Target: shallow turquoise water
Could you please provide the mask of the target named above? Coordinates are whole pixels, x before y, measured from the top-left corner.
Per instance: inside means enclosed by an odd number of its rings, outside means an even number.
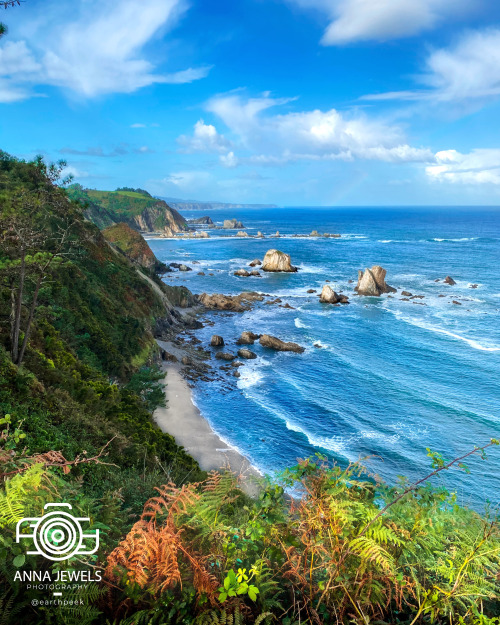
[[[233,294],[250,289],[279,296],[295,310],[258,304],[251,312],[231,315],[209,314],[215,324],[196,333],[205,344],[214,332],[223,335],[229,348],[243,330],[268,333],[305,345],[305,354],[275,353],[255,345],[259,358],[240,369],[241,377],[230,392],[216,383],[199,385],[195,390],[196,403],[223,439],[249,457],[260,470],[272,473],[320,450],[341,463],[371,455],[370,467],[392,483],[401,473],[416,479],[428,472],[427,446],[451,458],[500,434],[499,402],[500,362],[500,210],[478,209],[294,209],[209,211],[214,222],[237,216],[248,228],[249,235],[261,230],[266,236],[280,230],[280,240],[237,239],[215,230],[210,240],[151,240],[150,246],[161,261],[200,262],[192,273],[167,276],[167,283],[187,285],[193,292],[217,292]],[[488,500],[499,505],[500,450],[494,449],[488,461],[470,460],[471,475],[449,471],[439,481],[457,491],[461,501],[480,507]],[[398,289],[425,295],[425,299],[406,302],[397,297],[365,298],[351,296],[358,270],[379,263],[388,270],[387,282]],[[263,274],[263,278],[237,278],[232,272],[274,247],[290,254],[300,270],[297,274]],[[326,279],[352,297],[350,306],[336,307],[320,304],[316,295],[306,294],[308,288],[320,289]],[[342,233],[342,239],[296,239],[286,235],[313,231]],[[433,281],[450,274],[458,284],[451,287]],[[199,269],[215,275],[196,276]],[[452,299],[461,300],[461,306],[451,304]],[[193,211],[187,217],[202,215]]]

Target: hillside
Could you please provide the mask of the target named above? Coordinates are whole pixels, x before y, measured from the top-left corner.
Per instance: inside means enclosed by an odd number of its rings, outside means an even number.
[[[83,452],[93,457],[107,442],[108,461],[116,465],[112,472],[102,465],[91,468],[84,464],[77,472],[84,492],[103,495],[121,487],[123,505],[140,507],[151,492],[148,479],[139,486],[138,466],[155,474],[158,469],[158,461],[169,464],[175,459],[175,470],[181,474],[198,469],[195,462],[168,435],[161,433],[152,423],[151,412],[164,396],[157,382],[162,376],[157,369],[158,351],[154,337],[156,326],[182,328],[179,317],[159,281],[155,288],[125,256],[112,249],[96,226],[84,219],[80,204],[67,199],[64,191],[53,185],[54,177],[43,162],[25,163],[2,153],[0,163],[0,404],[1,414],[10,414],[10,428],[23,428],[25,454],[30,455],[57,450],[70,462]],[[16,343],[13,338],[16,328],[13,319],[19,306]]]
[[[146,191],[142,190],[118,189],[114,191],[103,191],[83,188],[80,184],[73,184],[68,189],[69,197],[80,202],[84,207],[84,216],[102,229],[117,223],[124,222],[134,229],[141,232],[157,232],[168,237],[173,237],[176,233],[188,230],[187,223],[177,210],[171,207],[164,201],[153,197]]]
[[[159,270],[162,265],[157,259],[146,241],[139,233],[124,222],[121,222],[106,228],[102,232],[104,238],[127,256],[132,261],[142,267],[151,271]]]
[[[165,200],[168,204],[170,206],[178,210],[204,210],[227,209],[247,209],[270,208],[277,208],[277,205],[273,204],[257,204],[235,203],[229,203],[210,201],[188,200],[170,197],[161,197],[160,199]]]

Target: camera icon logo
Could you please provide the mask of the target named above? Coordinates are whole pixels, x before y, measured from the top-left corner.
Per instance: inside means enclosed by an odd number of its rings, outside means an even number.
[[[93,555],[99,548],[99,529],[94,530],[95,533],[84,534],[81,523],[90,521],[89,518],[73,516],[70,512],[63,510],[53,510],[54,507],[72,509],[72,505],[65,503],[49,503],[44,506],[45,513],[41,517],[23,518],[16,524],[16,542],[19,543],[21,539],[32,538],[35,550],[27,551],[27,554],[39,554],[52,561],[62,561],[77,555]],[[27,522],[32,529],[31,533],[21,533]],[[95,541],[94,549],[89,549],[87,542]]]

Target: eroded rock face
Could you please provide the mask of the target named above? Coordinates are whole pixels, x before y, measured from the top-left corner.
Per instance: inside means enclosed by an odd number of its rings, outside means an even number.
[[[225,345],[223,337],[219,335],[212,335],[210,345],[214,347],[220,347]]]
[[[384,293],[392,293],[397,291],[385,282],[386,270],[380,266],[374,266],[370,269],[368,268],[364,271],[358,271],[358,283],[355,289],[359,295],[370,296],[379,296]]]
[[[297,267],[292,266],[290,255],[287,254],[275,249],[271,249],[266,252],[262,265],[262,270],[269,272],[297,272]]]
[[[241,229],[246,227],[241,223],[241,222],[234,218],[232,219],[228,219],[224,220],[223,225],[223,229]]]
[[[324,303],[335,304],[341,303],[345,304],[349,303],[348,297],[342,294],[337,293],[328,285],[324,285],[320,297],[320,302]]]
[[[253,345],[255,341],[256,340],[260,338],[260,335],[254,333],[250,331],[244,331],[236,342],[240,345]]]
[[[443,282],[446,284],[451,285],[455,285],[456,283],[454,279],[447,275]]]
[[[256,359],[257,355],[253,352],[250,350],[244,348],[240,349],[239,349],[237,353],[239,357],[246,359]]]
[[[305,352],[305,348],[293,342],[285,342],[278,338],[267,334],[260,335],[259,343],[263,346],[278,351],[289,351],[299,353]]]

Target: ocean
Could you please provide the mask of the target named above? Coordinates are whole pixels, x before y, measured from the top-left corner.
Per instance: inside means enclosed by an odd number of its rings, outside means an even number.
[[[369,468],[393,485],[402,474],[414,480],[431,472],[427,447],[451,459],[500,435],[499,399],[500,360],[500,208],[430,208],[294,208],[208,211],[214,222],[235,217],[243,222],[251,236],[259,230],[267,236],[279,230],[281,239],[235,238],[235,231],[212,230],[208,240],[150,239],[149,243],[159,260],[187,263],[193,272],[166,274],[165,282],[187,286],[193,292],[236,294],[250,289],[277,296],[294,309],[258,303],[248,313],[209,313],[204,316],[214,322],[195,333],[206,347],[212,334],[223,335],[229,351],[237,351],[234,342],[244,330],[271,334],[306,347],[304,354],[272,352],[255,343],[257,358],[240,368],[241,377],[228,383],[198,383],[194,389],[194,400],[217,434],[247,457],[261,471],[272,475],[319,451],[342,465],[364,458]],[[456,491],[460,503],[482,508],[488,502],[499,505],[500,479],[500,448],[493,448],[487,461],[474,457],[467,462],[472,474],[456,470],[443,471],[435,482]],[[262,274],[262,278],[239,278],[232,274],[273,247],[289,254],[299,270],[296,274]],[[381,264],[387,271],[386,282],[399,290],[395,297],[357,297],[353,292],[359,269]],[[350,297],[350,305],[336,307],[320,303],[317,294],[307,294],[309,288],[320,290],[326,281]],[[294,238],[290,235],[314,231],[342,234],[341,238]],[[401,289],[426,298],[401,301]],[[442,284],[448,274],[456,281],[455,287]],[[200,211],[183,212],[186,218],[202,216]]]

